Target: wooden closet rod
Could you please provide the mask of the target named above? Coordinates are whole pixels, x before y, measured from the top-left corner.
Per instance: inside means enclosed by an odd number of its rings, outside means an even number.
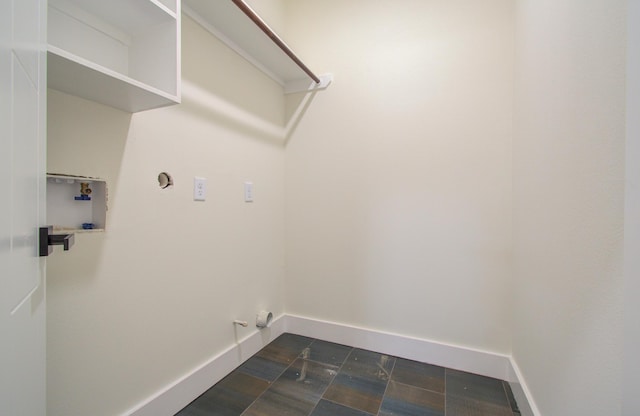
[[[315,83],[319,84],[320,80],[295,54],[280,38],[276,33],[272,31],[266,23],[242,0],[232,0],[234,4],[258,26],[276,45],[308,75]]]

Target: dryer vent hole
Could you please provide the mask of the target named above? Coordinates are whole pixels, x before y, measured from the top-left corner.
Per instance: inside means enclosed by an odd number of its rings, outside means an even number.
[[[173,179],[169,173],[165,172],[161,172],[158,176],[158,183],[160,188],[162,189],[166,189],[172,186],[173,186]]]

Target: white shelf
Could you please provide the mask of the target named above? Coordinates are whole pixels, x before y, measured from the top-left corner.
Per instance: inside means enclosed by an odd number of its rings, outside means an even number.
[[[49,0],[48,50],[48,84],[52,88],[130,112],[134,112],[180,103],[180,22],[179,18],[180,0]]]
[[[111,0],[107,1],[101,0],[49,0],[49,6],[75,16],[81,16],[82,20],[86,21],[90,21],[96,18],[109,23],[127,33],[133,33],[141,31],[162,21],[176,20],[175,5],[174,1],[173,11],[163,3],[156,0]]]
[[[321,83],[317,86],[304,71],[288,56],[249,18],[230,0],[183,0],[183,11],[207,30],[283,87],[285,93],[311,89],[326,88],[332,79],[330,75],[320,76]]]
[[[123,75],[54,47],[50,46],[48,54],[48,79],[49,87],[64,92],[108,105],[129,112],[136,112],[178,103],[179,98]]]

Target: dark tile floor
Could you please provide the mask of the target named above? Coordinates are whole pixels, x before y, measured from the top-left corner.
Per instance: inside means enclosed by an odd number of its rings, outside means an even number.
[[[418,415],[433,416],[521,416],[508,383],[504,381],[386,355],[291,334],[283,334],[177,414],[183,416],[410,416]]]

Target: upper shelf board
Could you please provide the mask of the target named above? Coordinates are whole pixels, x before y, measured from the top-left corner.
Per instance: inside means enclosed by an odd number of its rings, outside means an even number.
[[[303,90],[326,88],[331,80],[330,76],[320,76],[321,83],[316,85],[301,68],[297,65],[250,19],[230,0],[183,0],[182,9],[185,13],[267,75],[282,86],[286,93],[293,92],[300,89],[292,86],[307,85]],[[308,79],[310,83],[305,83]]]
[[[110,23],[125,33],[134,34],[156,24],[163,21],[176,20],[175,1],[141,0],[134,1],[126,0],[111,0],[107,1],[101,0],[50,0],[49,3],[54,7],[69,11],[75,11],[74,15],[86,18],[91,22],[91,16],[100,16],[103,21]],[[172,3],[172,7],[167,7],[166,3]]]
[[[154,88],[118,73],[52,46],[49,46],[48,57],[48,86],[54,89],[108,105],[129,112],[136,112],[179,103],[180,98]]]

